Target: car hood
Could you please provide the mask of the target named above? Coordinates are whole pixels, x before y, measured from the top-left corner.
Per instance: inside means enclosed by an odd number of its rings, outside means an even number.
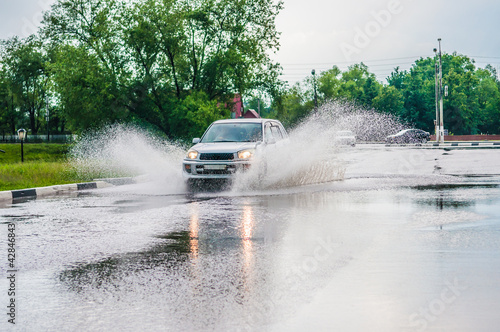
[[[201,153],[235,153],[242,150],[249,149],[254,149],[260,143],[256,142],[220,142],[216,143],[198,143],[191,148]]]

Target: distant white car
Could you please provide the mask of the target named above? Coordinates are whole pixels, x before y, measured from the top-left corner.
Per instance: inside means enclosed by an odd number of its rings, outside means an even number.
[[[193,138],[194,146],[190,148],[183,162],[183,175],[189,185],[197,180],[224,179],[231,179],[237,171],[243,171],[251,167],[255,157],[269,147],[278,145],[289,137],[282,124],[276,120],[257,118],[248,119],[229,119],[216,121],[210,125],[201,138]]]
[[[337,145],[349,145],[353,147],[355,147],[356,143],[356,138],[353,132],[348,130],[344,130],[336,132],[334,140]]]
[[[425,143],[430,140],[430,133],[420,129],[405,129],[393,135],[386,136],[386,143]]]

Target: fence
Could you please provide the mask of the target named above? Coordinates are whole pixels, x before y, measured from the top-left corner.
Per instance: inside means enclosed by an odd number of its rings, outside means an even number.
[[[56,143],[73,143],[76,139],[76,135],[50,135],[48,140],[46,135],[30,135],[28,134],[24,140],[25,143],[41,143],[45,142]],[[20,141],[18,135],[0,135],[0,142],[5,143],[19,143]]]
[[[444,141],[485,141],[500,140],[500,135],[457,135],[449,136],[445,135],[444,137]],[[431,135],[430,140],[431,141],[435,141],[436,139],[435,135]]]

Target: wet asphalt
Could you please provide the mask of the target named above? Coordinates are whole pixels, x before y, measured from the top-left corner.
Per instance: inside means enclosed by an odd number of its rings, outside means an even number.
[[[500,202],[500,150],[427,150],[359,145],[339,151],[339,157],[346,169],[344,179],[332,182],[247,191],[230,190],[192,193],[182,187],[170,188],[167,181],[121,186],[35,200],[17,201],[0,209],[0,244],[3,251],[2,276],[9,276],[15,270],[15,296],[8,296],[11,280],[2,277],[0,300],[5,313],[0,322],[1,330],[11,329],[7,305],[15,297],[15,328],[25,331],[359,331],[495,331],[500,324]],[[12,223],[15,227],[15,269],[9,268],[7,259],[9,227]]]

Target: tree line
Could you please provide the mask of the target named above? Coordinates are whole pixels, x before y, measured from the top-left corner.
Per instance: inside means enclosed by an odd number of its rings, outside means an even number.
[[[112,122],[133,122],[162,132],[169,137],[181,137],[196,134],[214,120],[227,117],[235,94],[248,95],[258,90],[273,95],[278,88],[279,66],[270,60],[270,54],[277,50],[279,34],[275,27],[275,19],[283,4],[272,0],[137,0],[129,1],[107,0],[59,0],[46,12],[38,33],[25,39],[13,38],[2,42],[0,76],[0,113],[2,129],[12,132],[19,124],[27,125],[33,135],[46,125],[46,112],[50,115],[51,130],[78,132]]]
[[[24,39],[15,37],[2,41],[0,47],[0,132],[14,133],[21,125],[34,134],[46,129],[48,119],[51,133],[78,133],[107,124],[118,122],[133,123],[162,133],[171,138],[198,137],[213,120],[229,117],[234,95],[239,93],[247,103],[246,108],[256,108],[259,100],[263,115],[277,118],[289,126],[295,125],[314,110],[314,84],[319,103],[329,100],[342,99],[353,101],[364,107],[393,114],[411,125],[432,132],[435,115],[435,58],[417,59],[410,69],[405,71],[395,68],[383,85],[363,63],[353,65],[343,72],[336,66],[291,86],[280,80],[281,67],[269,55],[279,50],[279,33],[276,29],[275,20],[284,3],[271,0],[86,0],[59,0],[45,14],[38,33]],[[454,53],[443,55],[443,81],[450,89],[444,103],[445,127],[454,134],[500,133],[500,83],[493,67],[477,68],[471,58]]]
[[[402,71],[397,66],[387,79],[387,84],[381,84],[363,63],[350,66],[346,71],[342,71],[336,66],[319,74],[317,78],[311,76],[287,90],[280,98],[281,117],[287,124],[293,124],[309,114],[314,108],[314,83],[317,87],[317,97],[320,103],[329,100],[341,99],[353,101],[364,107],[392,114],[408,125],[434,133],[434,121],[436,117],[435,78],[435,65],[437,58],[418,58],[410,69]],[[443,55],[443,85],[448,85],[448,96],[444,98],[444,106],[443,111],[445,128],[452,134],[500,134],[500,82],[495,68],[490,65],[483,69],[475,67],[474,60],[466,56],[454,53]]]

